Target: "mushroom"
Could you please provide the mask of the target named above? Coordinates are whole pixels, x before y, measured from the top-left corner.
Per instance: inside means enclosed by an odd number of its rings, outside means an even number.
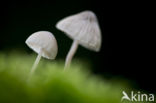
[[[37,53],[38,53],[38,55],[30,72],[30,74],[31,76],[34,72],[42,56],[43,57],[49,59],[55,59],[55,58],[57,54],[58,49],[57,44],[57,42],[55,38],[52,33],[51,33],[47,31],[39,31],[37,32],[36,32],[29,36],[25,43],[29,46],[27,47],[29,47]]]
[[[67,34],[72,40],[73,38],[73,42],[71,47],[66,58],[65,64],[65,68],[68,68],[70,65],[72,59],[78,47],[78,45],[80,45],[88,49],[96,52],[100,51],[102,39],[101,37],[101,33],[98,22],[96,15],[91,11],[84,11],[77,14],[73,15],[72,15],[61,20],[56,24],[56,28]]]

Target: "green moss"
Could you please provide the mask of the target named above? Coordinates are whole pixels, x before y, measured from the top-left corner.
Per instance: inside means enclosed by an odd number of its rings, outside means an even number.
[[[87,66],[79,60],[74,61],[73,64],[68,70],[69,71],[63,71],[64,66],[64,62],[62,61],[53,61],[42,59],[39,64],[34,74],[30,80],[28,80],[29,74],[30,69],[34,62],[36,56],[32,55],[25,54],[19,53],[13,53],[5,55],[2,53],[0,53],[0,103],[120,103],[121,101],[122,93],[124,86],[120,83],[113,83],[110,81],[102,80],[101,78],[90,73],[88,69],[89,67]]]

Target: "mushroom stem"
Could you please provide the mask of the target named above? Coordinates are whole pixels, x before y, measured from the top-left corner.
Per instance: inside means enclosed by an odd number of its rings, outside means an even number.
[[[76,40],[74,40],[70,49],[70,51],[69,51],[65,61],[65,66],[64,70],[69,67],[72,59],[74,55],[75,54],[78,47],[78,41]]]
[[[42,49],[40,49],[40,51],[34,63],[30,72],[30,76],[32,76],[32,75],[36,69],[37,66],[41,58],[42,54]]]

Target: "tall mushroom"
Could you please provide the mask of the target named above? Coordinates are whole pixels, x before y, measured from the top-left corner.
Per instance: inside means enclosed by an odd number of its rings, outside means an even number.
[[[30,74],[31,76],[34,72],[42,56],[43,57],[49,59],[55,59],[55,58],[57,54],[58,49],[57,44],[57,42],[55,38],[52,33],[51,33],[47,31],[39,31],[37,32],[36,32],[29,36],[25,43],[33,50],[37,53],[38,53],[38,55],[30,72]]]
[[[73,38],[73,42],[71,47],[66,58],[65,64],[65,68],[69,67],[72,59],[77,49],[79,44],[88,49],[94,51],[98,52],[100,49],[102,40],[101,35],[101,33],[98,22],[96,15],[91,11],[84,11],[79,13],[65,18],[60,21],[56,24],[56,28],[62,31],[68,35],[72,40]]]

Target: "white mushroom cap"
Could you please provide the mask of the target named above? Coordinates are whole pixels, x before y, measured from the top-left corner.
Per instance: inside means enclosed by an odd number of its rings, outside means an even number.
[[[71,39],[76,40],[80,43],[78,44],[80,44],[86,48],[87,48],[94,51],[99,51],[101,47],[101,43],[102,39],[101,37],[101,33],[97,19],[96,15],[91,11],[85,11],[78,13],[78,14],[67,17],[57,23],[56,27],[67,34]]]
[[[57,54],[58,49],[57,44],[57,42],[55,38],[52,33],[51,33],[47,31],[38,31],[40,32],[36,32],[29,36],[27,40],[26,39],[26,44],[32,49],[39,54],[41,48],[42,52],[42,56],[48,59],[55,59],[55,58]]]

